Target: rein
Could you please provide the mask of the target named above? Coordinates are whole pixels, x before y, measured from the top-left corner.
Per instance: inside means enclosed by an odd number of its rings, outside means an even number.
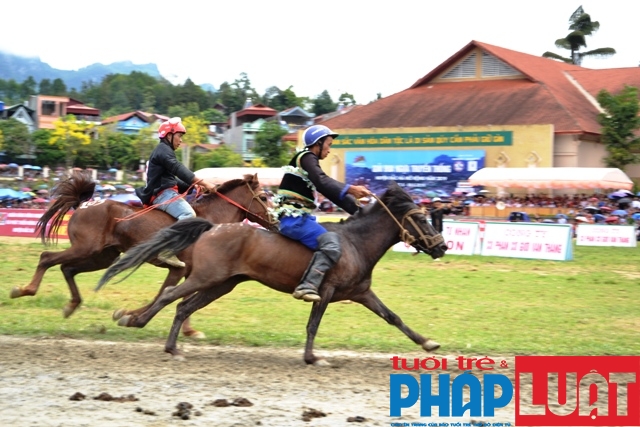
[[[277,226],[277,222],[271,221],[264,218],[257,214],[252,212],[248,209],[221,193],[217,193],[217,195],[229,203],[233,205],[239,209],[245,212],[248,220],[248,215],[252,215],[256,220],[255,222],[270,231],[274,230]],[[247,182],[246,184],[253,196],[251,201],[249,204],[249,209],[254,200],[261,204],[267,213],[268,214],[269,210],[265,203],[260,199],[260,194],[253,191]]]
[[[424,214],[422,210],[418,208],[412,209],[405,213],[401,222],[399,222],[382,200],[374,194],[371,195],[378,201],[400,228],[400,238],[405,244],[413,246],[414,243],[418,240],[424,243],[427,250],[432,248],[444,242],[443,237],[439,234],[432,236],[426,236],[422,231],[421,227],[418,226],[412,217],[415,214]],[[406,219],[414,228],[420,236],[416,239],[403,225]]]

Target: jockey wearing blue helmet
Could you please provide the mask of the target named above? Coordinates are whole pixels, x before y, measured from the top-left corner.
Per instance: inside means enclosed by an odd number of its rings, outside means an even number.
[[[341,253],[340,237],[334,232],[329,232],[317,222],[312,213],[316,208],[316,191],[321,194],[348,213],[353,215],[358,209],[357,199],[370,195],[369,190],[363,186],[354,186],[342,183],[326,175],[320,167],[319,161],[327,157],[334,139],[339,136],[324,125],[314,125],[305,130],[303,137],[305,148],[294,156],[288,165],[283,168],[285,172],[274,201],[277,206],[274,211],[280,221],[280,230],[281,234],[298,241],[314,251],[311,261],[300,282],[293,294],[294,298],[312,302],[321,301],[318,291],[326,272],[339,260]]]

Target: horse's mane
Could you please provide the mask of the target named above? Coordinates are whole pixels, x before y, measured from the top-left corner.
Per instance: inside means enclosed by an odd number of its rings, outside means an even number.
[[[252,174],[246,174],[240,179],[235,179],[229,180],[219,185],[215,193],[209,193],[204,195],[200,198],[193,202],[193,205],[207,203],[214,200],[218,197],[217,193],[225,194],[247,183],[253,191],[257,190],[260,186],[259,180],[258,180],[256,175]]]
[[[379,198],[395,216],[400,216],[408,211],[417,207],[413,201],[410,195],[397,184],[395,182],[391,182],[385,192]],[[378,201],[367,205],[355,214],[350,216],[346,219],[339,221],[345,224],[355,221],[362,216],[367,215],[371,212],[384,209]]]

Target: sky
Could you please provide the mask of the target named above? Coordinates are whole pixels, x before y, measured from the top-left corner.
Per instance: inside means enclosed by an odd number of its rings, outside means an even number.
[[[538,56],[548,50],[568,57],[568,51],[556,48],[554,42],[568,34],[569,17],[581,4],[593,21],[600,21],[600,30],[587,39],[588,49],[614,47],[618,53],[607,59],[586,59],[581,66],[589,68],[637,67],[640,63],[640,46],[633,35],[640,15],[640,1],[632,0],[456,0],[452,1],[412,0],[375,1],[355,0],[326,0],[319,2],[300,0],[217,0],[213,1],[119,0],[34,0],[4,2],[0,11],[0,51],[39,58],[56,69],[75,70],[97,62],[107,64],[118,61],[157,64],[161,74],[175,84],[182,84],[188,77],[196,84],[210,83],[217,87],[225,81],[232,83],[244,72],[260,95],[271,85],[284,89],[291,86],[296,95],[314,98],[327,89],[335,102],[344,91],[352,94],[358,103],[369,103],[380,93],[383,97],[404,90],[473,40]]]

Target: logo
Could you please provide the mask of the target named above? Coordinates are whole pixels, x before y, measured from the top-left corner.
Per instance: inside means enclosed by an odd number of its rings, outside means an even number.
[[[462,161],[455,161],[453,164],[453,168],[455,172],[460,172],[464,171],[465,167],[465,163]]]
[[[640,426],[640,387],[638,383],[640,371],[640,357],[636,356],[527,356],[515,358],[516,386],[516,406],[515,423],[519,426]]]
[[[414,414],[418,408],[420,417],[451,417],[452,423],[431,423],[423,425],[468,425],[460,417],[483,418],[484,425],[547,426],[640,426],[640,356],[515,356],[515,366],[510,367],[506,360],[495,360],[488,357],[478,358],[459,356],[452,360],[436,357],[408,359],[395,356],[390,359],[394,370],[405,372],[390,374],[390,417],[401,417],[403,411],[413,407]],[[488,422],[498,409],[502,410],[502,420],[508,405],[511,414],[515,405],[514,423]],[[455,376],[447,372],[450,366],[464,372]]]

